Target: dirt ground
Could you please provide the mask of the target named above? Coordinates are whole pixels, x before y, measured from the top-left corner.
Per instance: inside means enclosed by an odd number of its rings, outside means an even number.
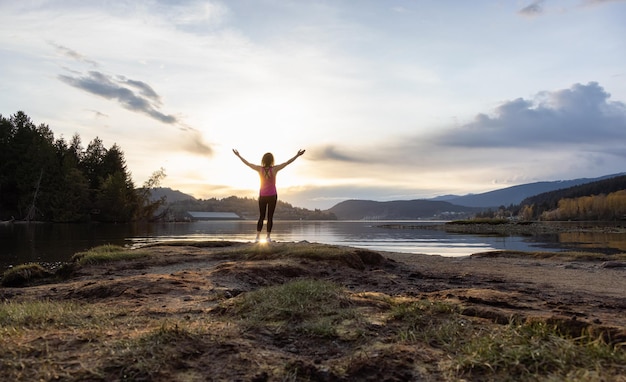
[[[144,259],[83,267],[67,281],[21,288],[0,288],[0,300],[21,301],[34,299],[57,300],[74,300],[109,307],[123,308],[137,315],[192,318],[210,314],[224,300],[264,286],[281,284],[297,278],[311,278],[331,281],[354,293],[382,294],[393,297],[424,298],[449,302],[462,306],[462,315],[503,324],[509,322],[512,317],[560,322],[575,335],[586,329],[592,329],[605,334],[611,342],[626,342],[626,263],[616,262],[558,260],[495,253],[458,258],[411,254],[379,252],[380,258],[361,251],[362,265],[357,266],[307,259],[232,260],[225,249],[189,245],[185,246],[157,246],[150,248],[152,255]],[[332,362],[341,356],[341,346],[292,338],[277,338],[267,333],[247,333],[243,338],[233,328],[221,327],[223,336],[233,330],[231,341],[222,341],[220,346],[198,350],[211,361],[190,361],[198,371],[204,367],[213,376],[204,380],[272,380],[271,375],[261,371],[260,358],[297,364],[303,370],[309,370],[308,379],[315,380],[414,380],[416,371],[406,373],[406,363],[423,365],[419,369],[423,379],[442,380],[436,372],[437,355],[425,351],[406,360],[394,354],[378,365],[351,370],[351,378],[339,377],[323,370],[332,369]],[[254,244],[236,244],[237,250],[253,249]],[[170,373],[154,380],[176,379]],[[376,365],[376,355],[370,355],[370,365]],[[275,247],[294,243],[273,243]]]
[[[626,265],[620,262],[566,261],[555,259],[540,259],[504,254],[500,256],[495,253],[460,258],[392,253],[384,254],[389,258],[407,265],[407,267],[419,270],[423,278],[420,288],[427,291],[429,287],[436,293],[445,292],[449,298],[457,298],[487,310],[496,308],[503,313],[516,313],[525,316],[557,316],[626,328],[626,315],[620,313],[626,309]],[[483,297],[470,298],[475,294]]]

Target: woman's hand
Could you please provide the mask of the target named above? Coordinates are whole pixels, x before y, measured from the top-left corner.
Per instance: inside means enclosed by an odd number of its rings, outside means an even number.
[[[233,152],[236,156],[240,157],[240,155],[238,151],[239,150],[234,149],[232,150]]]
[[[297,156],[300,156],[304,154],[306,150],[300,149],[297,154]]]

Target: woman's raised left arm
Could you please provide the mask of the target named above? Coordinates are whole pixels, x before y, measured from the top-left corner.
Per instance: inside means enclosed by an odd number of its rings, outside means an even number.
[[[274,167],[275,170],[277,171],[282,169],[296,160],[297,158],[305,153],[305,150],[301,149],[300,149],[296,155],[287,161]]]

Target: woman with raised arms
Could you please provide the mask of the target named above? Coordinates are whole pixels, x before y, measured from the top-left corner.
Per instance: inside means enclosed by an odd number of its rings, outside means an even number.
[[[277,202],[276,176],[278,172],[296,160],[300,156],[304,154],[306,150],[299,150],[297,154],[286,162],[278,165],[274,165],[274,158],[272,153],[266,153],[262,158],[261,165],[256,165],[251,163],[242,157],[236,149],[233,149],[233,153],[245,164],[259,174],[260,178],[260,187],[258,203],[259,205],[259,218],[257,224],[257,232],[255,242],[259,242],[261,233],[266,215],[267,215],[267,232],[266,241],[271,243],[271,233],[273,225],[273,217]]]

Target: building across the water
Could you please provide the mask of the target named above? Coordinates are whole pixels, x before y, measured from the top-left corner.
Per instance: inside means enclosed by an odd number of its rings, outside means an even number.
[[[220,220],[241,220],[242,218],[234,212],[214,212],[192,211],[186,211],[190,219],[194,221]]]

